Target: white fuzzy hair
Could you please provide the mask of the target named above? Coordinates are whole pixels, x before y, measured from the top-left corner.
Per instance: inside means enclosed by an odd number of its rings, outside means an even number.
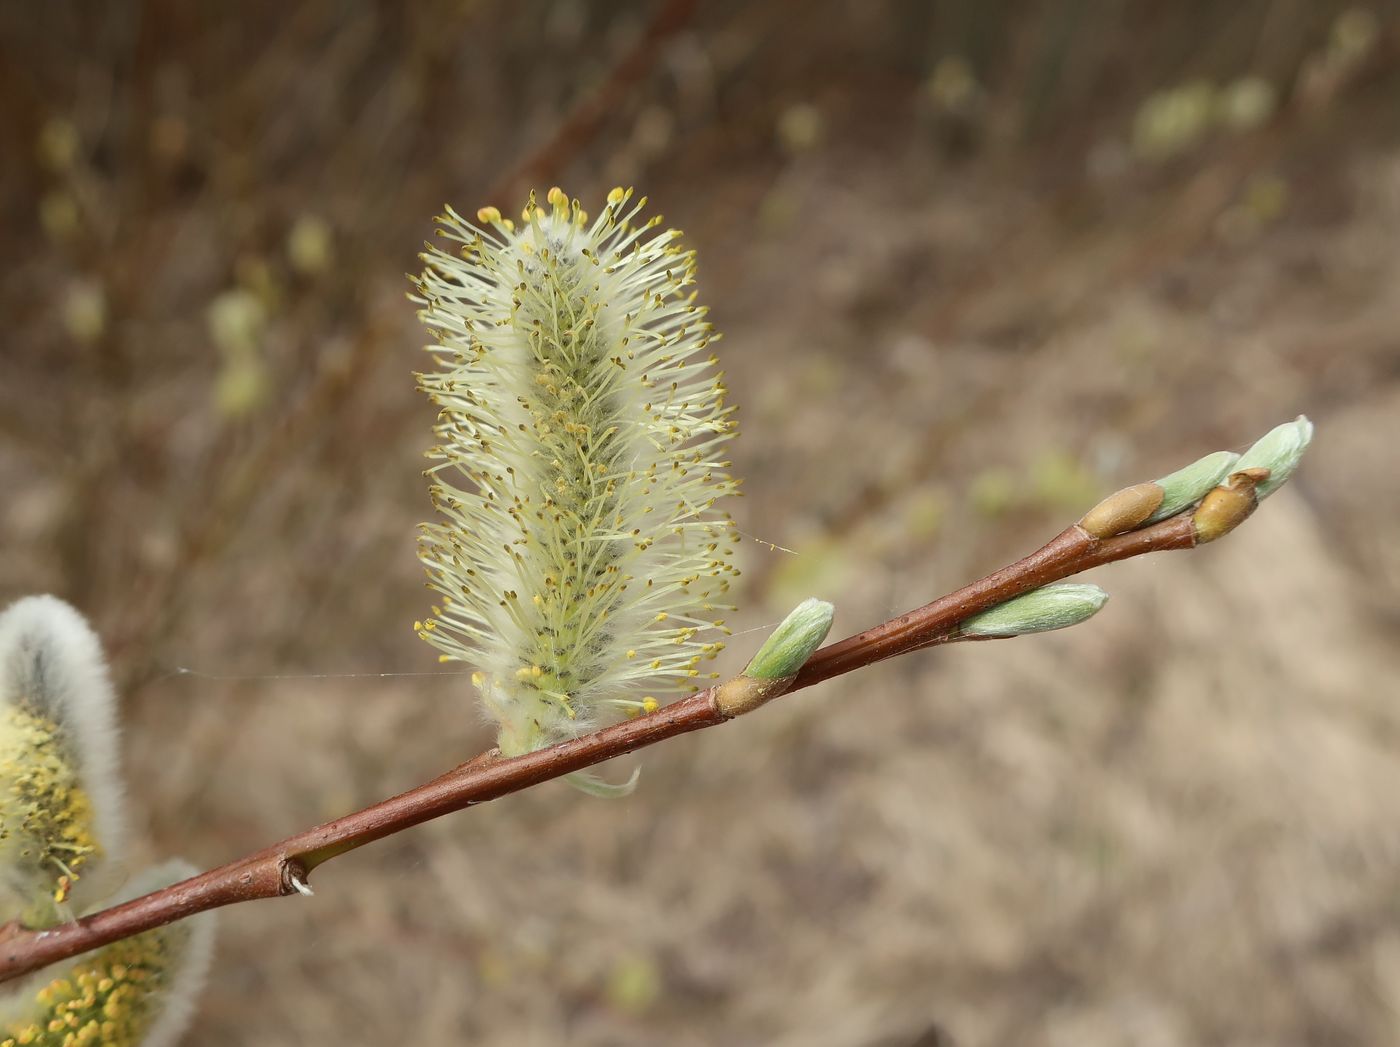
[[[212,959],[216,921],[213,912],[205,912],[148,933],[184,937],[183,942],[172,942],[172,968],[168,981],[159,989],[162,996],[159,1014],[142,1041],[142,1047],[174,1047],[186,1030],[206,980]],[[183,860],[172,860],[143,872],[117,900],[126,901],[195,875],[198,870]]]
[[[115,700],[100,642],[86,620],[71,605],[51,595],[22,597],[0,614],[0,701],[11,703],[22,701],[58,726],[76,761],[78,780],[88,797],[93,815],[93,835],[104,851],[104,863],[117,864],[124,860],[127,835],[124,792],[119,775],[119,742]]]

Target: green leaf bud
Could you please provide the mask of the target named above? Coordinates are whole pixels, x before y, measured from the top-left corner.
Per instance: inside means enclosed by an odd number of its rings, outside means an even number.
[[[743,675],[760,680],[786,679],[796,675],[801,667],[824,640],[830,629],[834,614],[833,604],[810,597],[797,606],[771,634],[753,658]]]
[[[1255,486],[1255,495],[1261,501],[1279,488],[1292,476],[1311,441],[1314,430],[1313,422],[1301,415],[1294,421],[1277,426],[1253,445],[1233,467],[1233,472],[1255,467],[1267,469],[1270,475]]]
[[[1163,502],[1145,521],[1150,524],[1176,515],[1200,500],[1232,471],[1241,456],[1233,452],[1218,451],[1201,458],[1195,462],[1156,481],[1164,492]]]
[[[1078,624],[1090,618],[1103,607],[1108,598],[1108,593],[1096,585],[1084,583],[1054,583],[1021,595],[971,617],[960,624],[959,631],[966,636],[996,638],[1060,629]]]

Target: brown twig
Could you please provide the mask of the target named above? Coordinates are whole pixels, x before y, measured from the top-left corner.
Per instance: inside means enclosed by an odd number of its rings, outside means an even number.
[[[307,878],[317,866],[336,856],[430,820],[578,771],[673,737],[719,724],[730,718],[721,709],[726,685],[705,690],[649,714],[523,756],[504,758],[489,752],[405,793],[298,834],[248,856],[131,901],[57,927],[34,931],[12,923],[0,930],[0,981],[11,979],[72,956],[203,911],[236,903],[308,891]],[[1099,539],[1076,523],[1027,557],[931,603],[815,652],[786,690],[796,690],[900,654],[956,639],[959,622],[1021,594],[1109,562],[1155,551],[1190,548],[1197,544],[1196,524],[1189,513],[1128,533]]]

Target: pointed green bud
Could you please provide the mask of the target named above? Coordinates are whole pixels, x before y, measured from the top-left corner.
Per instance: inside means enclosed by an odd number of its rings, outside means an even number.
[[[772,633],[751,661],[745,672],[715,689],[713,700],[716,709],[727,719],[753,711],[788,690],[801,667],[824,640],[830,628],[834,614],[834,607],[825,601],[809,598],[797,606]]]
[[[1251,468],[1263,468],[1269,470],[1269,476],[1255,487],[1255,496],[1262,501],[1284,484],[1292,476],[1312,438],[1314,429],[1313,423],[1301,414],[1296,420],[1277,426],[1253,445],[1233,467],[1233,472]]]
[[[833,604],[810,597],[797,606],[772,633],[750,662],[743,675],[754,679],[767,680],[785,679],[794,676],[829,633],[834,614]]]
[[[1108,594],[1096,585],[1084,583],[1053,583],[1014,598],[969,618],[960,624],[959,630],[962,635],[993,638],[1056,630],[1081,623],[1099,611],[1108,599]]]
[[[1176,515],[1200,500],[1232,471],[1240,456],[1234,452],[1219,451],[1208,455],[1189,465],[1156,481],[1165,493],[1162,503],[1148,518],[1146,523],[1153,523]]]

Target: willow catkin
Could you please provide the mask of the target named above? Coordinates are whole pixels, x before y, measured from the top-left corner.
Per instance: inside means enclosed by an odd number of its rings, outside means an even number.
[[[114,897],[113,892],[125,879],[125,797],[118,775],[116,705],[99,641],[79,612],[51,595],[23,598],[0,612],[0,921],[41,929],[138,896],[194,874],[194,868],[176,861],[138,874]],[[82,1047],[170,1047],[186,1027],[209,961],[213,915],[206,915],[152,930],[0,986],[0,1047]]]
[[[0,1047],[173,1047],[187,1027],[207,974],[213,946],[214,917],[208,912],[127,938],[63,964],[45,969],[0,990]],[[117,904],[195,874],[194,868],[182,862],[170,862],[140,874],[111,904]]]
[[[737,488],[723,452],[736,427],[710,345],[717,337],[694,298],[695,255],[681,246],[679,231],[654,232],[661,219],[641,220],[630,190],[614,189],[596,220],[556,187],[541,208],[532,196],[518,224],[485,207],[473,224],[450,209],[439,221],[453,251],[429,248],[416,285],[436,369],[418,376],[420,386],[439,408],[431,496],[442,520],[424,527],[419,552],[440,602],[416,629],[448,661],[468,661],[505,755],[530,751],[617,717],[656,708],[658,696],[696,688],[704,662],[721,650],[736,530],[718,502]]]
[[[17,600],[0,615],[0,920],[18,919],[32,927],[54,922],[107,892],[126,873],[119,867],[125,856],[125,798],[118,774],[115,702],[99,642],[81,615],[64,602],[48,595]]]

